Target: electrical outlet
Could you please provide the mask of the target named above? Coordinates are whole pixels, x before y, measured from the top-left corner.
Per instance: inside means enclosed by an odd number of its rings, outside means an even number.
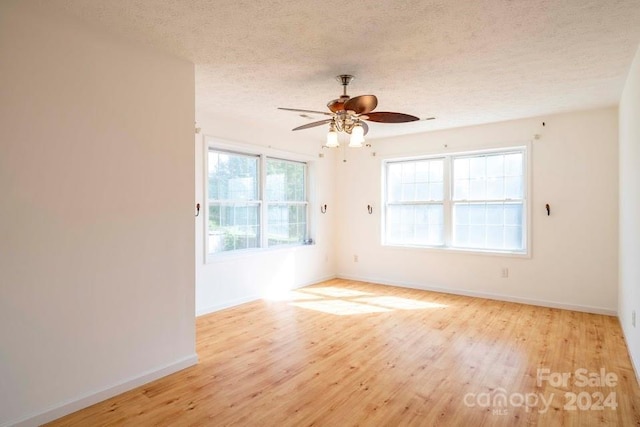
[[[504,278],[508,278],[509,276],[509,269],[507,268],[502,268],[501,273],[501,277]]]
[[[353,257],[354,262],[358,262],[359,260],[358,255],[353,254],[355,255]]]
[[[634,309],[631,314],[631,322],[633,327],[636,327],[636,312]]]

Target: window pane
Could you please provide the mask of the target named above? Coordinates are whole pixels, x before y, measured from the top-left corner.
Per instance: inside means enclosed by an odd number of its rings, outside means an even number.
[[[442,245],[444,232],[443,225],[443,204],[425,204],[423,205],[389,205],[387,208],[386,223],[387,243],[394,244],[427,245]]]
[[[472,225],[483,225],[486,223],[485,208],[485,204],[468,204],[469,214],[469,223]]]
[[[429,181],[433,183],[434,182],[442,182],[444,178],[444,160],[434,160],[429,162]]]
[[[454,190],[455,200],[469,200],[469,182],[468,178],[463,180],[456,180],[454,183]]]
[[[305,179],[306,171],[306,164],[298,162],[287,161],[276,159],[267,159],[266,196],[267,200],[274,201],[306,201],[305,191],[306,185]]]
[[[433,201],[442,201],[443,199],[443,184],[444,183],[441,182],[437,183],[433,183],[429,184],[429,195],[428,200]]]
[[[523,198],[523,177],[506,177],[505,180],[505,197],[508,199],[519,199]]]
[[[412,201],[416,200],[415,194],[416,184],[412,182],[408,183],[403,183],[402,186],[402,199],[400,200],[407,201]]]
[[[469,239],[467,247],[472,248],[480,248],[484,247],[485,235],[485,227],[482,225],[470,225],[469,228]]]
[[[464,181],[469,179],[469,158],[456,158],[454,161],[454,180],[457,181],[462,180]]]
[[[455,203],[453,209],[453,246],[465,248],[502,250],[522,250],[524,246],[522,230],[523,230],[523,204],[519,202],[512,203],[492,202],[490,203]]]
[[[294,204],[285,202],[306,202],[306,163],[267,158],[266,196],[267,200],[280,202],[282,203],[269,203],[267,209],[267,242],[268,246],[295,244],[302,244],[307,239],[307,204]]]
[[[256,203],[238,203],[230,205],[221,205],[217,203],[209,203],[209,222],[208,226],[209,230],[208,236],[209,252],[214,253],[235,250],[253,248],[259,247],[260,240],[259,229],[259,205]]]
[[[208,240],[209,252],[212,253],[260,247],[259,212],[258,195],[259,157],[221,151],[209,150],[208,155],[209,216],[208,231]]]
[[[468,225],[470,220],[469,211],[469,204],[456,204],[453,212],[454,216],[454,223],[460,225]]]
[[[500,226],[488,225],[486,228],[486,248],[504,248],[504,227]]]
[[[439,185],[437,184],[431,184],[429,185],[416,185],[415,190],[415,200],[432,200],[430,196],[429,197],[429,192],[432,185]]]
[[[518,225],[518,226],[522,225],[522,204],[504,204],[505,220],[505,224],[508,225]]]
[[[429,163],[426,161],[418,161],[414,163],[415,165],[415,181],[422,182],[428,182],[429,180]]]
[[[519,153],[495,154],[487,154],[465,157],[458,157],[453,159],[453,189],[452,200],[467,200],[473,201],[492,200],[521,199],[524,197],[523,190],[524,186],[523,167],[523,153]]]
[[[505,176],[523,176],[523,153],[511,153],[504,156],[505,166]]]
[[[504,205],[500,204],[490,204],[486,206],[486,224],[491,225],[504,225]]]
[[[267,214],[268,221],[267,232],[268,246],[272,246],[294,244],[302,244],[306,238],[307,222],[306,224],[307,212],[307,206],[299,204],[294,205],[290,204],[280,204],[269,204]]]
[[[494,178],[489,177],[486,182],[486,198],[491,200],[500,199],[504,199],[504,193],[505,195],[504,186],[504,178],[500,177]]]
[[[469,200],[481,200],[486,199],[486,183],[484,177],[476,179],[471,179],[469,182]]]
[[[514,250],[522,249],[523,245],[523,235],[521,226],[506,226],[505,229],[505,249]]]
[[[208,170],[209,192],[209,199],[214,200],[258,200],[258,157],[235,154],[210,150],[208,153]]]
[[[472,178],[476,177],[477,178],[482,178],[486,177],[486,156],[478,156],[469,158],[469,177]]]
[[[486,176],[490,178],[493,177],[500,177],[504,176],[504,155],[492,155],[490,156],[486,156]]]
[[[469,225],[457,225],[454,229],[454,241],[456,242],[456,246],[461,247],[469,247]]]
[[[444,169],[444,159],[429,159],[425,160],[408,161],[387,163],[387,196],[388,202],[406,202],[443,201]]]

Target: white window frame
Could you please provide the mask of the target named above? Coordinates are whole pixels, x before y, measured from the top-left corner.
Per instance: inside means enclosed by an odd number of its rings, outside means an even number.
[[[452,152],[436,152],[428,154],[420,154],[409,157],[387,157],[382,160],[382,189],[382,209],[380,229],[381,242],[382,246],[393,248],[459,252],[491,255],[521,257],[530,258],[532,253],[531,242],[532,229],[531,218],[531,152],[531,142],[522,143],[486,148],[463,150]],[[452,171],[453,159],[457,157],[505,153],[510,152],[523,152],[523,177],[525,181],[523,189],[523,250],[509,250],[470,248],[459,247],[453,246],[453,204],[461,201],[453,201],[453,180]],[[407,161],[429,160],[430,159],[445,159],[443,171],[444,176],[443,203],[444,245],[417,245],[386,243],[387,207],[387,164],[396,162]],[[480,203],[484,201],[474,201],[468,203]]]
[[[309,193],[308,195],[309,188],[308,184],[309,178],[309,166],[307,162],[272,156],[262,156],[262,162],[264,173],[260,175],[265,185],[262,186],[263,194],[262,194],[265,207],[262,211],[264,214],[264,220],[262,221],[264,225],[264,231],[262,238],[262,247],[267,248],[274,248],[292,246],[300,246],[303,244],[296,244],[269,246],[268,243],[269,238],[268,234],[267,213],[270,206],[284,205],[288,206],[292,205],[299,206],[306,206],[307,209],[306,214],[306,232],[305,230],[306,239],[309,239]],[[304,201],[268,201],[265,193],[267,178],[267,161],[272,160],[302,164],[304,165]]]
[[[203,199],[204,203],[203,240],[204,258],[206,263],[232,258],[250,256],[257,253],[304,247],[314,245],[315,241],[312,237],[315,230],[316,217],[313,212],[315,204],[315,188],[314,184],[315,170],[314,156],[274,149],[267,147],[230,141],[205,135],[203,139]],[[260,212],[259,218],[260,234],[260,246],[256,248],[242,249],[220,252],[210,252],[208,235],[209,231],[209,194],[208,171],[208,154],[211,150],[252,157],[258,157],[258,200]],[[267,159],[282,160],[306,164],[305,188],[306,202],[299,202],[307,204],[307,218],[306,229],[307,241],[299,244],[267,246],[268,240],[266,231],[267,223],[266,213],[268,204],[265,193],[266,177],[267,170],[266,165]]]

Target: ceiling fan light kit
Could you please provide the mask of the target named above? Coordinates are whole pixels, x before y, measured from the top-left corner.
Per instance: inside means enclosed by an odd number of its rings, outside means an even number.
[[[347,86],[356,77],[345,74],[335,77],[343,85],[343,94],[338,98],[331,101],[326,105],[331,112],[285,108],[278,108],[283,110],[290,111],[321,114],[331,116],[331,118],[303,125],[292,129],[295,131],[323,125],[328,123],[329,127],[325,147],[333,148],[339,147],[338,132],[342,132],[350,135],[348,146],[354,148],[362,148],[365,141],[364,137],[368,132],[368,126],[365,120],[383,123],[402,123],[420,120],[419,118],[408,114],[389,112],[373,112],[378,103],[376,95],[363,95],[352,98],[347,94]]]

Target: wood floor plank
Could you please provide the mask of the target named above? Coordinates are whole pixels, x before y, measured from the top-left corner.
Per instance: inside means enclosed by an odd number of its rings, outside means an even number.
[[[257,301],[197,318],[197,348],[200,364],[51,422],[49,426],[175,425],[364,426],[462,426],[561,426],[640,425],[640,391],[616,317],[598,315],[336,279],[290,292],[289,298],[281,301]],[[602,369],[617,376],[616,386],[589,385],[582,387],[576,385],[575,371],[581,368],[594,375]],[[570,373],[568,384],[553,384],[547,380],[538,385],[538,369],[547,369],[552,375]],[[599,394],[615,397],[616,408],[597,406]],[[570,405],[572,392],[581,399],[575,409]],[[541,397],[550,403],[545,412]]]

